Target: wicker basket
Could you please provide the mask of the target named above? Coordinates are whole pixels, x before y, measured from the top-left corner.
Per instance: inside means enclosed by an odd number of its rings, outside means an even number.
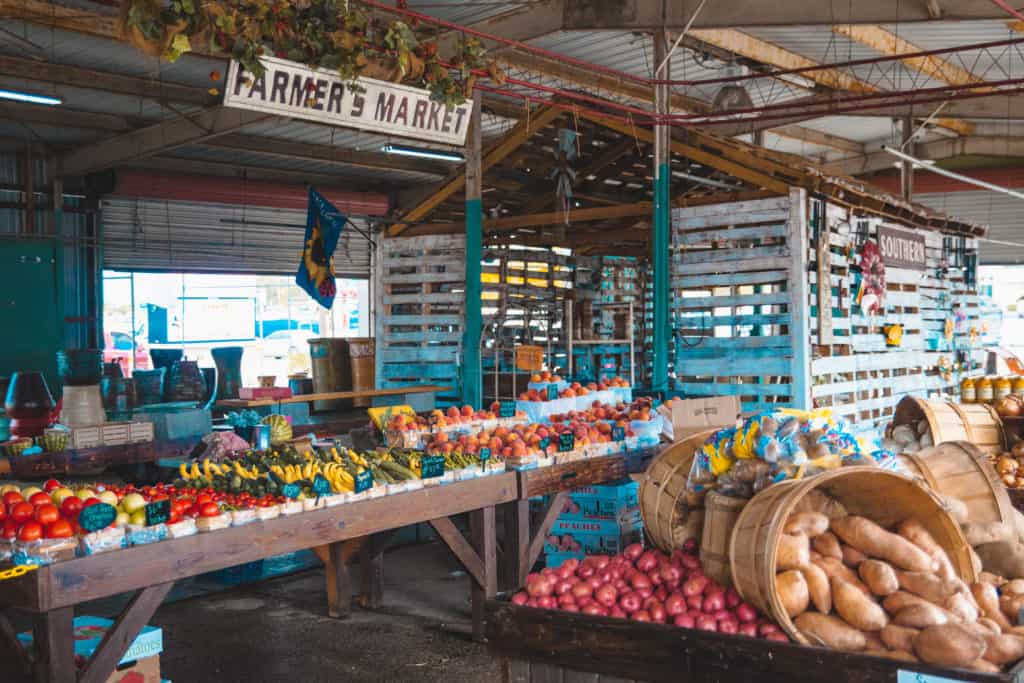
[[[646,532],[651,541],[665,552],[669,552],[678,547],[689,538],[701,539],[703,524],[702,502],[687,494],[686,484],[694,456],[704,442],[715,430],[709,430],[691,436],[666,448],[651,461],[641,482],[639,490],[639,502]]]

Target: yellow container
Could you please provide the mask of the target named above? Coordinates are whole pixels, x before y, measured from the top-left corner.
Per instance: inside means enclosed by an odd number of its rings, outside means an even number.
[[[982,403],[991,403],[994,398],[994,390],[992,381],[987,377],[981,377],[976,383],[976,401]]]
[[[995,402],[1009,396],[1012,390],[1012,384],[1008,378],[1000,377],[993,382],[993,395]]]
[[[1012,382],[1012,394],[1020,396],[1024,396],[1024,376],[1015,376]]]
[[[967,404],[976,402],[977,398],[975,382],[972,378],[966,378],[962,380],[960,387],[961,395],[961,403]]]

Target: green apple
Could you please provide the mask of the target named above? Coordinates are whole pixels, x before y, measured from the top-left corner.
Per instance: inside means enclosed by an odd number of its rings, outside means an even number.
[[[121,504],[123,510],[130,514],[134,514],[135,512],[144,508],[146,504],[145,498],[140,493],[129,493],[122,499]]]
[[[20,492],[20,488],[16,485],[12,484],[5,484],[0,487],[0,495],[1,495],[10,491]]]
[[[131,519],[129,514],[123,512],[119,512],[115,519],[114,525],[118,527],[122,527],[126,524],[130,523]]]
[[[83,488],[75,492],[76,497],[82,500],[87,500],[90,498],[95,497],[95,493],[91,489]]]
[[[140,525],[145,526],[146,521],[145,510],[143,509],[139,509],[130,514],[130,523],[134,525]]]
[[[109,490],[105,490],[97,494],[97,496],[102,502],[116,507],[118,503],[117,497],[115,493]]]
[[[70,489],[65,487],[61,487],[51,492],[51,499],[54,504],[59,506],[66,498],[74,496],[74,492]]]
[[[25,500],[29,500],[33,494],[43,491],[39,487],[31,486],[23,489],[21,493]]]

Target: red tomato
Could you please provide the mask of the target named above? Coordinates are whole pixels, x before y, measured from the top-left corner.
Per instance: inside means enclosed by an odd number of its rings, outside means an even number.
[[[185,510],[184,514],[188,516],[193,518],[199,515],[199,511],[198,506],[192,504]]]
[[[41,524],[45,526],[50,525],[57,521],[60,517],[60,513],[57,507],[52,504],[43,504],[35,508],[35,519]]]
[[[38,506],[51,503],[51,499],[49,494],[44,492],[38,492],[29,497],[29,501],[33,506]]]
[[[19,491],[9,491],[4,493],[2,499],[3,503],[8,507],[14,504],[19,503],[24,501],[24,498]]]
[[[21,527],[17,537],[19,541],[26,542],[36,541],[42,537],[43,529],[39,523],[34,521],[28,521]]]
[[[55,479],[50,479],[45,482],[43,487],[44,491],[49,493],[56,489],[62,487],[59,481]]]
[[[212,517],[220,515],[220,509],[217,503],[211,501],[202,504],[199,508],[199,515],[203,517]]]
[[[66,520],[57,520],[47,526],[45,532],[46,538],[70,538],[74,533],[71,523]]]
[[[21,502],[11,506],[9,517],[16,523],[21,524],[29,520],[33,517],[35,510],[34,506],[30,503],[26,502]]]
[[[101,504],[102,502],[101,500],[95,497],[91,497],[85,500],[83,504],[83,508],[90,507],[97,504]]]
[[[62,514],[66,517],[70,518],[78,514],[84,505],[83,501],[75,496],[70,496],[62,501],[60,508]]]
[[[205,503],[213,501],[214,499],[212,495],[207,493],[202,493],[196,497],[195,502],[196,505],[199,506]]]
[[[2,529],[2,535],[4,539],[11,539],[15,538],[19,529],[19,525],[12,520],[9,519],[4,522]]]
[[[8,517],[8,511],[6,506],[0,504],[0,522],[5,521]]]

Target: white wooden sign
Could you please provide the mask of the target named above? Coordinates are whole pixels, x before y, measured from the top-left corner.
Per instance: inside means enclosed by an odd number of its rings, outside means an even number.
[[[233,59],[230,64],[226,84],[224,106],[260,111],[287,117],[306,119],[324,124],[361,129],[378,133],[460,146],[464,145],[469,125],[472,101],[452,108],[430,100],[430,91],[361,77],[357,82],[366,92],[353,92],[336,72],[281,59],[265,57],[260,60],[267,69],[263,75],[255,77]]]

